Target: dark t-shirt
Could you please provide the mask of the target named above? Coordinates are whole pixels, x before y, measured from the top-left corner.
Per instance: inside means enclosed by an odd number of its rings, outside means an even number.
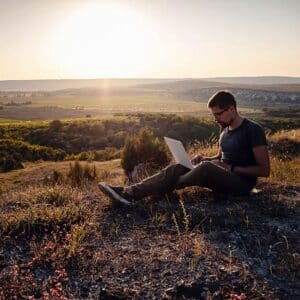
[[[233,130],[229,130],[229,127],[224,128],[220,135],[219,144],[221,149],[222,155],[222,161],[231,165],[238,166],[255,166],[256,162],[253,151],[254,147],[262,145],[267,145],[267,140],[263,128],[257,123],[251,120],[245,118],[239,127]],[[257,178],[248,176],[242,176],[252,185],[256,185]]]

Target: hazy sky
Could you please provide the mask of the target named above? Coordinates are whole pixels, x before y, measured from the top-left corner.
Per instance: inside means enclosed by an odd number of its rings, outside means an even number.
[[[300,0],[292,0],[144,0],[94,1],[84,0],[0,0],[0,80],[21,79],[131,77],[187,78],[198,77],[275,75],[300,76]]]

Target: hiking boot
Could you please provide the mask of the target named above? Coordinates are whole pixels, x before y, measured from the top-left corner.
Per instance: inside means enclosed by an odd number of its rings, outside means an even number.
[[[99,182],[98,185],[99,189],[111,200],[113,204],[120,205],[124,205],[129,206],[133,204],[133,199],[131,199],[129,195],[123,192],[124,188],[119,186],[108,185],[107,183],[103,182]]]

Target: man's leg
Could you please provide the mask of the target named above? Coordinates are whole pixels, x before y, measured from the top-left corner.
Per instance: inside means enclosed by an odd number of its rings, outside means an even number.
[[[124,189],[124,192],[130,195],[135,199],[140,199],[147,196],[154,195],[162,195],[170,192],[174,190],[177,182],[181,175],[185,174],[191,170],[180,164],[174,164],[170,165],[158,173],[152,176],[145,179],[139,183],[130,186]]]
[[[180,189],[189,186],[199,186],[206,187],[214,191],[222,193],[242,194],[246,194],[250,191],[252,187],[248,185],[246,181],[236,174],[225,169],[215,163],[208,161],[204,161],[197,166],[193,169],[186,173],[180,176],[178,180],[176,185],[176,189]]]

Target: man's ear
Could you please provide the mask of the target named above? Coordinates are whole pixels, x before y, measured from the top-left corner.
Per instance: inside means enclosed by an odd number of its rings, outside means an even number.
[[[230,105],[230,111],[238,112],[237,111],[237,110],[235,106],[234,105]]]

